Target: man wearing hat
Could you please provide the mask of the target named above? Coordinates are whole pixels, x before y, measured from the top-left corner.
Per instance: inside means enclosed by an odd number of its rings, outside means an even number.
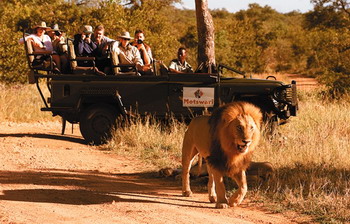
[[[19,43],[23,43],[28,40],[32,40],[32,44],[34,52],[43,53],[48,55],[49,56],[37,56],[34,61],[33,63],[42,63],[43,61],[48,59],[50,54],[55,64],[54,72],[59,73],[60,73],[61,66],[60,57],[55,53],[51,40],[51,38],[47,35],[44,33],[52,28],[48,27],[47,27],[45,22],[41,22],[33,27],[34,33],[26,37],[24,41],[22,37],[19,41]]]
[[[58,24],[55,24],[51,29],[47,31],[47,32],[51,39],[54,50],[60,55],[67,53],[67,45],[66,40],[63,33],[59,28]]]
[[[75,52],[77,56],[83,57],[87,56],[87,57],[91,56],[95,56],[93,54],[96,49],[97,49],[97,45],[92,41],[91,40],[91,36],[93,32],[92,26],[88,25],[83,25],[80,29],[80,33],[75,35],[74,38],[74,42]],[[93,66],[85,63],[88,63],[86,62],[81,62],[86,64],[80,64],[78,63],[79,66]]]
[[[76,56],[81,57],[94,57],[95,55],[95,51],[97,50],[97,46],[96,43],[91,40],[92,35],[93,31],[92,26],[88,25],[83,25],[80,29],[80,33],[75,35],[74,34],[74,39],[73,43]],[[77,61],[79,67],[93,67],[93,62],[89,60],[85,61]],[[107,75],[103,72],[98,70],[98,68],[95,68],[94,72],[98,75],[104,76]]]
[[[126,64],[135,65],[137,69],[137,70],[142,71],[144,66],[138,49],[130,44],[130,40],[134,38],[131,38],[129,32],[123,32],[117,37],[119,38],[119,42],[115,42],[112,46],[112,47],[111,51],[117,54],[119,59],[119,63],[122,64]]]
[[[62,73],[67,73],[69,69],[68,66],[68,48],[67,44],[66,39],[63,32],[60,30],[58,24],[55,24],[51,29],[47,31],[47,33],[50,37],[51,38],[54,51],[59,55],[61,63],[61,69]]]

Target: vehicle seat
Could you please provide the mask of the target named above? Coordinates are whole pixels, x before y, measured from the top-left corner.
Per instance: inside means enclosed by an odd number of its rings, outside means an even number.
[[[26,54],[28,64],[29,68],[35,72],[36,73],[38,73],[38,71],[46,71],[48,74],[53,72],[54,67],[54,63],[52,59],[52,54],[50,51],[44,52],[34,52],[32,42],[32,40],[25,40],[24,43]],[[45,57],[49,59],[49,60],[36,59],[40,56]]]
[[[68,59],[70,66],[71,72],[74,74],[96,74],[95,57],[80,57],[76,56],[73,42],[72,40],[67,38],[68,54]],[[78,61],[91,61],[93,65],[92,67],[88,67],[78,66]]]
[[[119,56],[117,52],[111,51],[110,54],[112,71],[114,74],[115,75],[138,75],[137,69],[135,64],[121,64],[119,58]],[[113,44],[115,44],[114,42]]]
[[[162,63],[160,65],[159,71],[161,76],[167,76],[169,72],[169,70],[167,66]]]

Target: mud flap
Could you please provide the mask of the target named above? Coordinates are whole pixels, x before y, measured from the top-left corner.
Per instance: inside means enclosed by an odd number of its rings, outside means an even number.
[[[30,84],[34,84],[36,82],[35,75],[34,71],[33,70],[29,70],[31,71],[28,73],[28,83]]]

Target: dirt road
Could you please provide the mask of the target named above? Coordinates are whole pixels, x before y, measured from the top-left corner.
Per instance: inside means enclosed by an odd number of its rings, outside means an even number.
[[[295,80],[297,84],[297,87],[298,91],[308,91],[313,90],[322,86],[316,79],[311,77],[307,77],[303,75],[295,74],[286,74],[287,78],[291,80]]]
[[[159,224],[170,223],[288,223],[299,223],[306,220],[294,214],[285,215],[270,213],[259,204],[245,200],[241,207],[222,210],[214,209],[214,205],[207,202],[207,197],[205,193],[197,193],[191,198],[186,198],[181,196],[180,182],[170,179],[159,178],[153,168],[143,166],[141,162],[133,159],[120,157],[109,152],[99,150],[95,147],[85,145],[76,127],[73,134],[60,135],[60,122],[47,123],[25,124],[0,123],[0,223],[5,224],[51,224],[70,223],[74,224],[145,223]]]

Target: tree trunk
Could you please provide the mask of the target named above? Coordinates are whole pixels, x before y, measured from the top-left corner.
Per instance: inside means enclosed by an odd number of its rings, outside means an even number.
[[[214,26],[213,22],[212,17],[208,9],[208,0],[195,0],[196,6],[197,29],[198,35],[198,65],[202,66],[201,72],[206,72],[210,73],[215,72],[215,54],[214,31]]]

